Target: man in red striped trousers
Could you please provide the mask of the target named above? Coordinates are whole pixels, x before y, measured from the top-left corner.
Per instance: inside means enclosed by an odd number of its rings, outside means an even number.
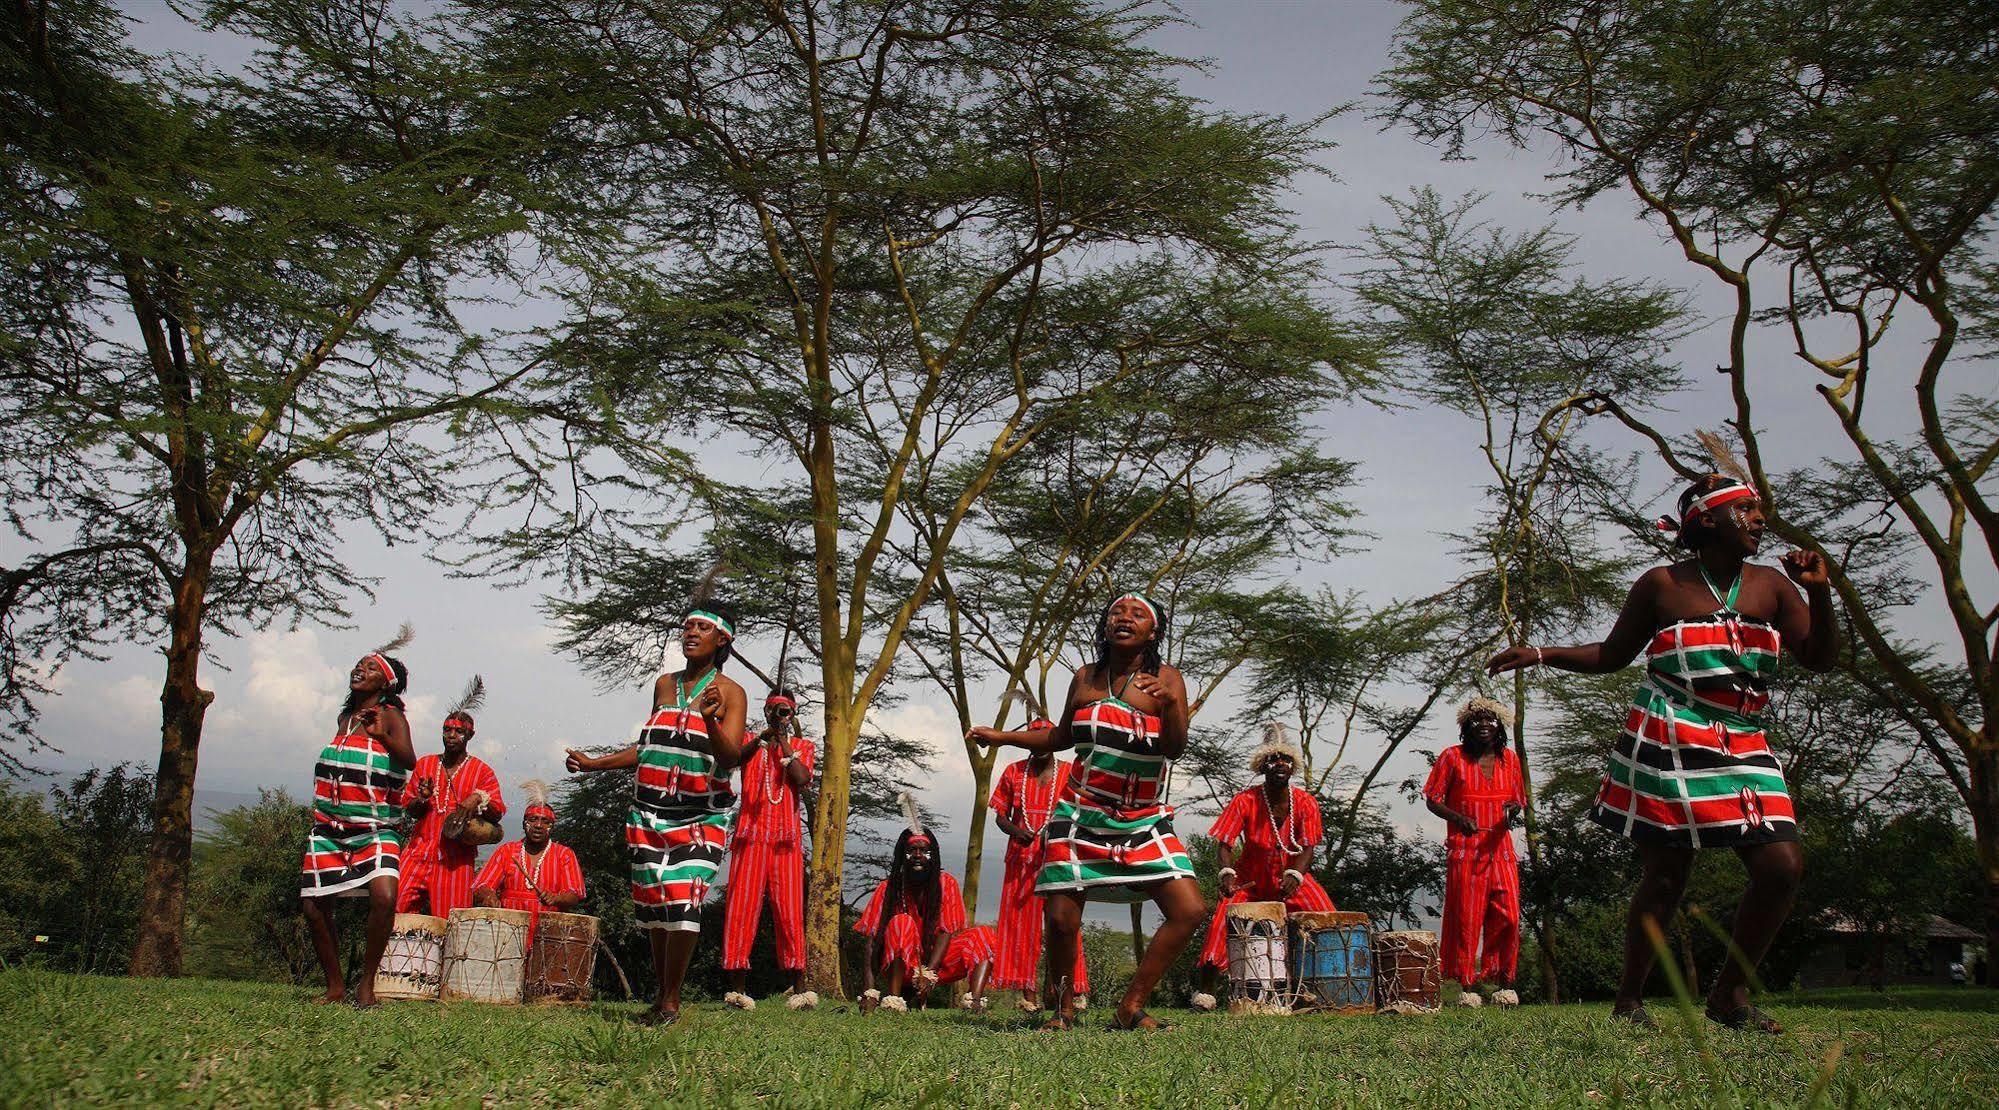
[[[1526,801],[1517,757],[1508,749],[1509,710],[1497,702],[1479,696],[1459,711],[1460,744],[1439,754],[1423,790],[1428,810],[1447,821],[1447,863],[1441,961],[1442,976],[1456,980],[1466,993],[1459,997],[1475,999],[1481,981],[1509,987],[1515,975],[1520,941],[1520,876],[1511,830]],[[1493,1002],[1515,1005],[1518,996],[1510,989],[1493,990]]]
[[[1033,893],[1042,860],[1040,835],[1056,801],[1066,788],[1072,765],[1044,751],[1006,766],[988,802],[999,829],[1008,836],[997,926],[998,957],[990,979],[995,989],[1021,991],[1020,1009],[1031,1012],[1039,1008],[1040,991],[1035,975],[1043,954],[1044,899]],[[1082,947],[1078,946],[1073,972],[1073,990],[1079,1009],[1086,1008],[1090,987]],[[1028,725],[1029,730],[1053,729],[1053,721],[1038,717]]]
[[[803,925],[804,871],[802,847],[801,791],[810,784],[815,758],[815,745],[797,732],[795,699],[790,690],[781,687],[773,691],[764,704],[766,728],[753,739],[754,748],[742,764],[741,803],[735,827],[726,895],[723,966],[730,974],[732,989],[723,999],[728,1006],[750,1010],[755,1003],[746,992],[749,956],[767,898],[773,910],[779,965],[792,973],[792,1007],[809,1009],[817,1003],[816,993],[803,991],[805,948]]]
[[[404,879],[399,890],[397,912],[412,912],[420,902],[432,916],[448,917],[452,910],[472,906],[479,848],[443,836],[445,820],[457,809],[497,822],[506,811],[500,785],[492,767],[467,751],[476,726],[469,710],[455,709],[445,718],[442,728],[442,753],[420,756],[402,794],[402,805],[414,821],[410,842],[403,855]]]

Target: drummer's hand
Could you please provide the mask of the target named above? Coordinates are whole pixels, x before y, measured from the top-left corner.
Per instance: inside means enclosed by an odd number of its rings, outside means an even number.
[[[1032,844],[1038,839],[1036,835],[1023,829],[1016,829],[1010,836],[1013,843],[1024,845]]]
[[[586,773],[596,770],[594,758],[577,749],[569,748],[565,750],[565,768],[570,773]]]
[[[1280,892],[1287,897],[1296,891],[1301,884],[1299,875],[1287,874],[1280,879]]]
[[[1132,686],[1153,699],[1158,710],[1162,713],[1177,703],[1179,698],[1155,675],[1140,672],[1132,679]]]
[[[1218,887],[1221,895],[1225,897],[1232,895],[1238,888],[1239,884],[1236,875],[1221,875],[1218,880]]]
[[[427,799],[431,797],[435,790],[436,783],[434,779],[428,778],[424,778],[418,783],[417,794],[419,798]]]
[[[484,807],[483,792],[476,792],[461,799],[455,809],[469,813],[475,813]]]

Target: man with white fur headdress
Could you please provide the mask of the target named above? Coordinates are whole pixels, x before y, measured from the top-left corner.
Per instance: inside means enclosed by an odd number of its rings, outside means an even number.
[[[578,860],[572,849],[551,839],[557,813],[550,804],[547,783],[531,779],[520,786],[527,803],[523,817],[524,838],[499,846],[481,870],[474,885],[473,900],[476,905],[528,911],[550,910],[566,912],[584,901],[585,880]]]
[[[1520,898],[1519,869],[1511,832],[1525,805],[1524,785],[1517,758],[1508,748],[1512,712],[1501,703],[1479,695],[1464,705],[1456,716],[1461,742],[1439,754],[1423,789],[1428,810],[1447,822],[1447,857],[1441,952],[1441,974],[1458,982],[1471,999],[1478,983],[1497,983],[1502,989],[1510,986],[1516,970],[1520,940]],[[1510,989],[1495,990],[1493,1000],[1505,1004],[1518,1000]]]
[[[1199,960],[1201,968],[1225,972],[1227,964],[1226,907],[1248,901],[1284,901],[1289,911],[1333,911],[1336,907],[1328,894],[1310,873],[1312,854],[1324,835],[1319,803],[1309,792],[1292,785],[1292,777],[1303,764],[1303,755],[1282,724],[1266,724],[1262,741],[1250,756],[1249,769],[1264,780],[1234,796],[1209,830],[1216,842],[1221,895]],[[1196,1008],[1213,1008],[1216,999],[1202,992],[1194,997]]]

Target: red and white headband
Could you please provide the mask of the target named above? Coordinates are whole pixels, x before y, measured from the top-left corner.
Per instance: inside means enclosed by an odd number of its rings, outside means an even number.
[[[556,814],[552,807],[544,803],[533,803],[526,807],[523,818],[542,815],[552,820],[556,819]]]
[[[1134,592],[1128,592],[1115,599],[1112,603],[1113,609],[1117,604],[1128,600],[1137,602],[1144,606],[1156,626],[1159,622],[1159,614],[1157,608],[1149,598]]]
[[[1754,488],[1740,482],[1732,480],[1697,497],[1690,502],[1678,521],[1662,516],[1655,525],[1662,531],[1673,532],[1681,531],[1694,517],[1704,512],[1738,502],[1757,500],[1759,496]]]
[[[397,682],[397,677],[393,668],[387,657],[380,653],[371,653],[369,657],[377,666],[383,674],[391,687]]]

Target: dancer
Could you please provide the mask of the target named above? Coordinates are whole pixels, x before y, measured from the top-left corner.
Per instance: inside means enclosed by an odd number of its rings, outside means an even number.
[[[548,784],[536,779],[520,784],[528,803],[523,813],[523,839],[499,846],[479,872],[473,890],[474,905],[536,912],[544,910],[567,912],[584,901],[585,881],[579,862],[572,849],[551,839],[558,818],[548,799]]]
[[[1679,904],[1696,852],[1704,848],[1732,847],[1745,864],[1750,882],[1735,916],[1732,941],[1742,957],[1725,962],[1707,998],[1708,1017],[1726,1026],[1778,1033],[1782,1027],[1750,1002],[1747,973],[1760,960],[1790,911],[1803,867],[1793,804],[1761,724],[1769,680],[1785,643],[1808,670],[1824,671],[1838,658],[1838,635],[1826,568],[1816,552],[1792,551],[1782,559],[1784,573],[1746,563],[1760,548],[1766,524],[1757,493],[1741,468],[1716,449],[1717,463],[1731,473],[1708,475],[1681,494],[1679,518],[1660,521],[1694,557],[1646,572],[1634,585],[1609,636],[1600,643],[1569,647],[1515,646],[1488,661],[1491,675],[1538,663],[1584,674],[1611,673],[1645,651],[1648,665],[1590,817],[1634,841],[1644,870],[1627,921],[1623,974],[1612,1015],[1645,1028],[1656,1028],[1641,1002],[1655,956],[1654,939]],[[1803,599],[1785,577],[1806,590]]]
[[[721,603],[700,601],[684,620],[681,643],[684,670],[658,678],[651,693],[652,712],[635,745],[598,757],[570,748],[565,764],[573,774],[636,768],[634,799],[626,827],[636,925],[649,931],[656,979],[657,998],[642,1022],[666,1027],[679,1020],[682,985],[699,934],[701,905],[720,866],[735,801],[727,774],[743,757],[746,698],[740,685],[720,673],[731,652],[734,629],[732,611]]]
[[[1518,995],[1510,989],[1516,972],[1520,938],[1519,869],[1511,832],[1525,806],[1524,781],[1515,755],[1508,748],[1512,711],[1492,699],[1476,696],[1457,713],[1460,745],[1444,750],[1435,761],[1423,791],[1428,810],[1446,821],[1447,863],[1442,931],[1441,971],[1476,999],[1487,981],[1498,985],[1486,992],[1497,1005],[1517,1005]]]
[[[1196,1009],[1213,1009],[1217,1003],[1212,990],[1228,965],[1226,906],[1251,901],[1284,901],[1289,911],[1334,911],[1334,902],[1310,872],[1312,856],[1323,837],[1322,813],[1312,794],[1290,784],[1304,757],[1281,724],[1266,725],[1263,740],[1248,760],[1251,773],[1263,775],[1263,782],[1235,794],[1212,826],[1209,835],[1216,840],[1221,898],[1213,915],[1199,962],[1209,991],[1193,997]]]
[[[876,888],[854,930],[867,937],[863,962],[861,1008],[865,1013],[880,1008],[903,1012],[911,1001],[921,1006],[939,980],[938,969],[952,935],[967,926],[962,893],[958,880],[941,868],[937,858],[938,842],[914,814],[914,802],[905,793],[904,800],[911,824],[900,833],[893,850],[889,875]],[[878,977],[887,989],[877,989]]]
[[[746,993],[749,956],[767,897],[772,907],[779,965],[791,973],[790,994],[793,1008],[808,1009],[817,1006],[817,992],[804,991],[805,947],[803,923],[804,869],[800,812],[803,791],[811,782],[816,746],[799,732],[795,698],[790,688],[778,687],[764,702],[765,728],[752,741],[741,772],[741,804],[731,844],[729,879],[725,894],[725,923],[722,967],[729,973],[732,988],[723,998],[727,1006],[752,1010],[755,1001]]]
[[[476,729],[473,714],[484,705],[484,679],[475,675],[459,700],[442,722],[442,754],[425,754],[419,760],[402,794],[402,805],[414,823],[404,865],[396,912],[412,912],[421,900],[431,915],[448,918],[452,910],[471,905],[477,867],[478,846],[445,835],[445,825],[455,812],[499,822],[506,810],[497,776],[488,764],[467,752]]]
[[[350,672],[348,695],[339,713],[335,736],[322,750],[315,765],[312,825],[303,861],[302,908],[327,987],[319,1003],[338,1003],[346,998],[332,911],[323,900],[333,896],[366,896],[369,900],[362,965],[358,972],[354,1003],[362,1008],[375,1006],[374,980],[393,924],[397,896],[402,810],[398,801],[415,759],[401,696],[408,687],[407,666],[390,655],[409,643],[413,634],[406,623],[395,639],[358,660]]]
[[[969,739],[985,745],[1011,745],[1033,752],[1078,751],[1072,776],[1043,833],[1044,856],[1035,891],[1046,898],[1047,964],[1051,993],[1043,1000],[1056,1012],[1044,1028],[1071,1029],[1076,1023],[1074,996],[1061,969],[1072,968],[1078,951],[1083,905],[1092,894],[1123,902],[1151,898],[1164,915],[1110,1024],[1116,1030],[1167,1028],[1142,1008],[1150,993],[1206,915],[1189,857],[1172,827],[1172,808],[1163,797],[1170,761],[1185,751],[1188,715],[1185,683],[1179,671],[1161,660],[1168,615],[1157,603],[1138,593],[1127,593],[1113,600],[1101,614],[1096,633],[1096,660],[1075,672],[1060,722],[1050,730],[1009,732],[985,727],[971,729]]]
[[[988,802],[1000,830],[1008,836],[997,926],[998,956],[991,982],[997,989],[1013,989],[1021,992],[1020,1009],[1030,1012],[1040,1009],[1041,992],[1035,975],[1043,950],[1044,901],[1033,889],[1042,861],[1041,833],[1071,777],[1073,766],[1044,750],[1006,766]],[[1078,944],[1072,974],[1077,1010],[1086,1009],[1089,984],[1083,950]],[[1052,730],[1055,722],[1037,717],[1027,727],[1030,732]]]

